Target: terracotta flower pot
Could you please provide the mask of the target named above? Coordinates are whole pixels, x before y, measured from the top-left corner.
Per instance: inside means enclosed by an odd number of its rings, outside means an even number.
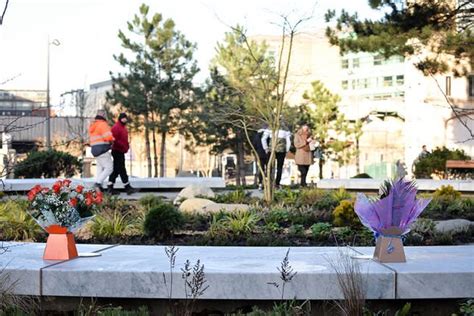
[[[43,256],[43,260],[68,260],[74,258],[78,256],[78,254],[73,234],[68,231],[67,227],[63,227],[58,225],[51,225],[46,228],[46,230],[49,234]]]

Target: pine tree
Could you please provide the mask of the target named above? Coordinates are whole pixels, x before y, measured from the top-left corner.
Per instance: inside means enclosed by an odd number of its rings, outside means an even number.
[[[132,21],[127,23],[129,36],[119,30],[119,37],[123,47],[127,52],[114,56],[115,60],[125,68],[126,72],[115,75],[111,73],[113,84],[113,91],[107,98],[114,104],[119,104],[134,116],[135,125],[144,128],[148,174],[151,178],[152,172],[150,133],[153,141],[155,176],[157,176],[157,161],[156,132],[161,136],[160,161],[160,176],[165,176],[166,166],[166,135],[178,132],[184,127],[181,118],[182,113],[187,111],[194,103],[195,88],[192,83],[194,76],[198,71],[193,55],[195,44],[191,43],[176,29],[173,20],[163,18],[161,14],[157,13],[148,18],[149,6],[142,4],[139,15],[135,15]]]
[[[328,27],[326,33],[331,43],[340,47],[341,53],[365,51],[381,54],[387,58],[393,55],[411,56],[418,55],[416,67],[426,74],[432,74],[450,71],[459,76],[464,75],[471,70],[474,59],[474,4],[473,0],[450,1],[428,0],[409,1],[389,0],[369,0],[370,6],[374,9],[388,11],[381,20],[361,20],[356,13],[352,15],[343,10],[337,19],[336,27]],[[336,17],[336,12],[330,9],[326,15],[327,23]],[[454,57],[454,63],[450,62],[448,55]],[[431,52],[422,57],[421,53],[427,52]]]

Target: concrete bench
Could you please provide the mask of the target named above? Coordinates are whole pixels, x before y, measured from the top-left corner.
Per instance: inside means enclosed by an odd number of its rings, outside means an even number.
[[[43,243],[7,243],[11,246],[8,252],[0,255],[0,265],[17,283],[14,289],[16,294],[40,296],[125,298],[147,298],[166,299],[169,295],[169,264],[163,246],[78,245],[79,252],[100,252],[101,257],[79,258],[67,261],[42,261]],[[365,285],[367,299],[438,299],[474,297],[474,246],[434,246],[430,247],[406,247],[407,263],[381,264],[370,259],[357,259]],[[281,291],[268,283],[281,283],[280,274],[277,270],[287,251],[287,247],[197,247],[181,246],[177,254],[172,298],[186,298],[180,270],[187,259],[194,263],[199,259],[205,267],[205,277],[209,286],[200,299],[221,300],[281,300]],[[289,256],[290,264],[298,274],[286,286],[284,299],[334,300],[343,298],[333,266],[339,262],[341,249],[352,256],[372,255],[374,247],[339,248],[331,247],[292,247]],[[168,281],[168,288],[164,281],[164,275]]]

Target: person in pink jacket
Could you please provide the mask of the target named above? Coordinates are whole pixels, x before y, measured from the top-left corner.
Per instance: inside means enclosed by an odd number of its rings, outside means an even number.
[[[125,165],[125,155],[129,149],[128,132],[126,126],[128,119],[126,113],[120,113],[117,121],[111,129],[114,140],[112,147],[113,167],[113,171],[109,178],[108,188],[107,192],[110,194],[114,194],[116,193],[113,188],[116,178],[120,175],[122,181],[125,187],[127,194],[132,194],[138,191],[130,185],[130,184]]]

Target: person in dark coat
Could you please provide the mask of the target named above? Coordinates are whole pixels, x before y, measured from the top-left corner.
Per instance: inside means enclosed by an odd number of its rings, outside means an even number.
[[[128,132],[126,126],[128,119],[126,113],[120,113],[117,121],[111,129],[114,140],[112,147],[113,167],[113,171],[109,178],[108,189],[108,193],[112,194],[116,193],[113,188],[116,178],[120,175],[122,181],[125,187],[127,194],[131,194],[139,191],[130,185],[125,165],[125,155],[129,149]]]
[[[264,133],[267,128],[266,124],[263,128],[258,130],[253,139],[252,143],[257,153],[260,164],[264,172],[266,172],[266,168],[268,160],[268,155],[263,146],[262,145],[262,138]],[[258,177],[258,185],[259,189],[263,189],[263,177],[259,169],[257,169]]]

